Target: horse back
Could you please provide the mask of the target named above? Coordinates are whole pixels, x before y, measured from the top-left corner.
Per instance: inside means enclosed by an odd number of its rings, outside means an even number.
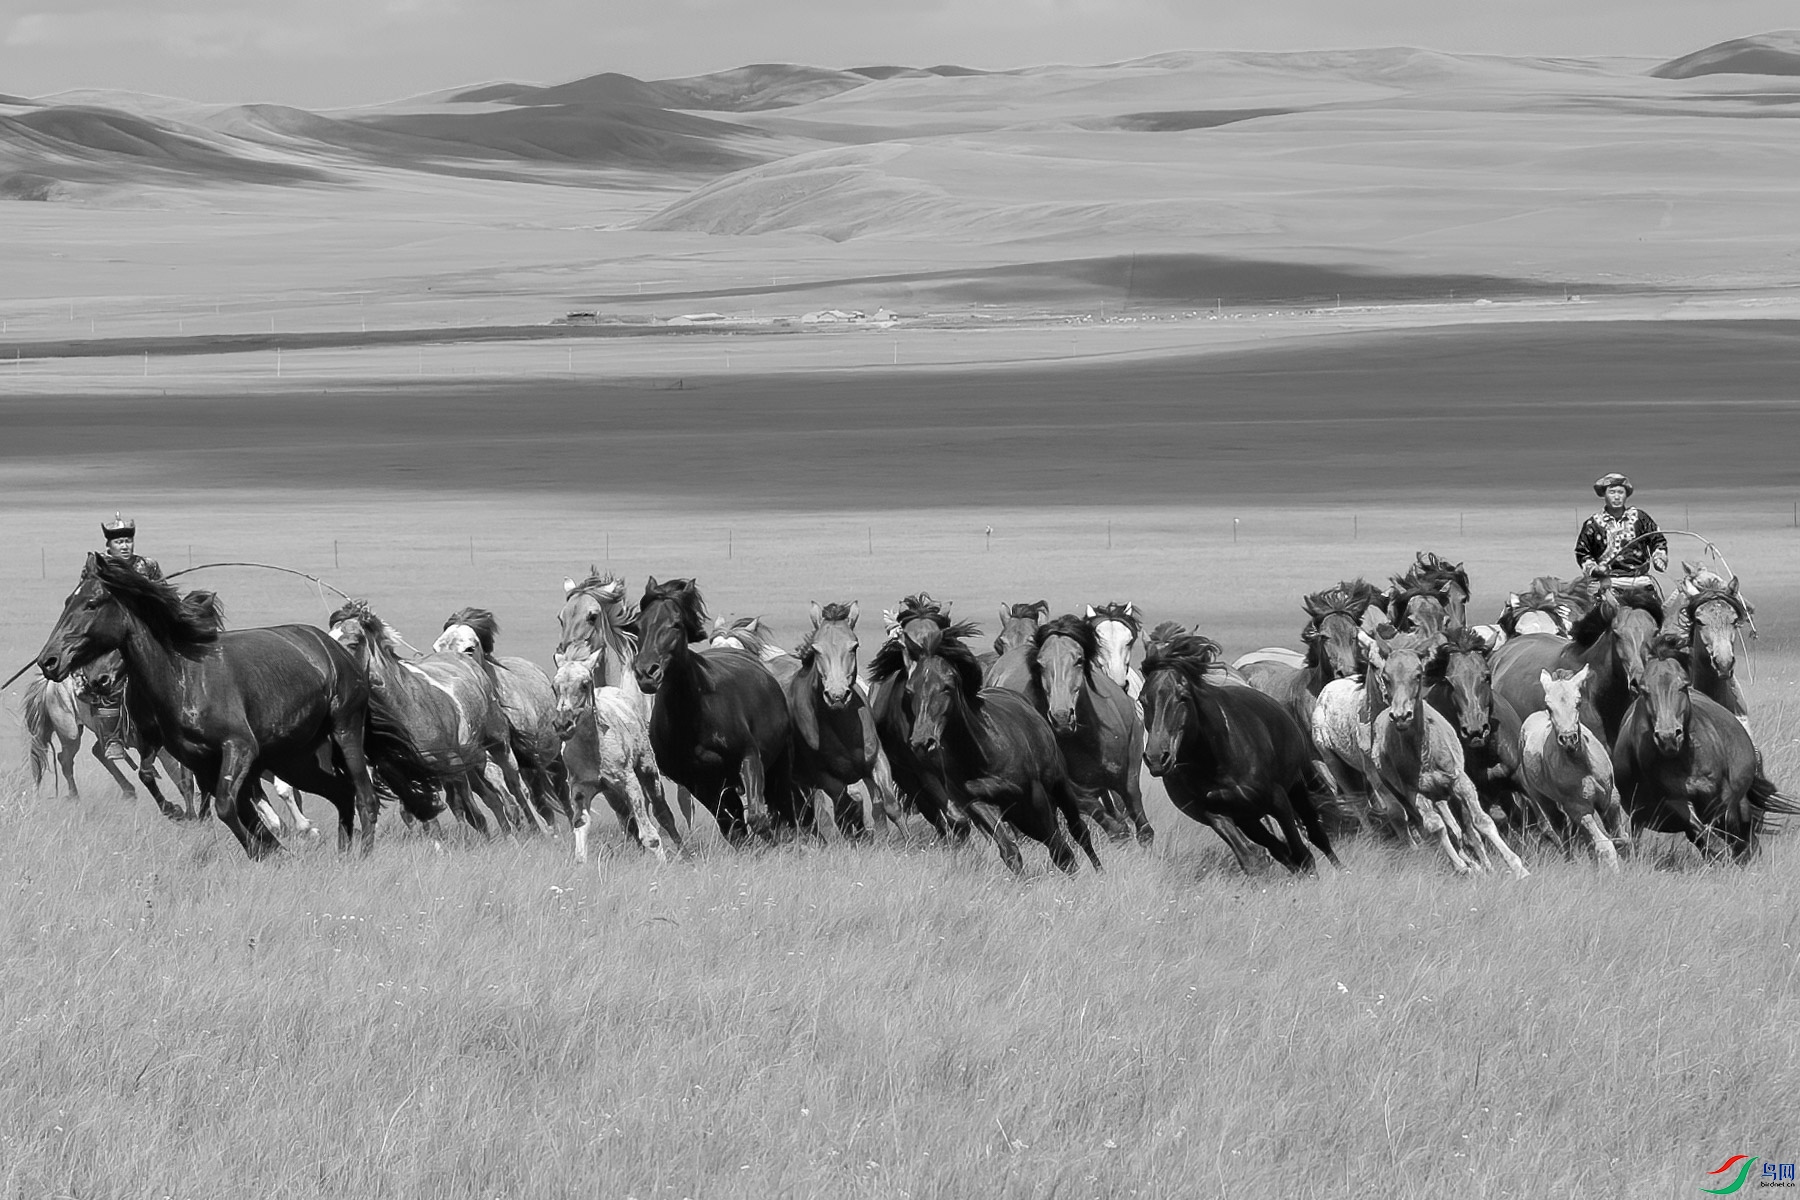
[[[1047,773],[1061,776],[1065,773],[1062,757],[1050,725],[1028,699],[1012,690],[985,686],[979,693],[981,704],[976,723],[982,736],[983,749],[993,774],[1003,774],[1002,766],[1009,764],[1019,770],[1041,775]]]
[[[1308,734],[1301,728],[1288,703],[1255,688],[1208,686],[1200,694],[1199,715],[1202,737],[1218,778],[1238,781],[1271,780],[1283,786],[1299,776],[1309,755]]]
[[[1543,708],[1545,703],[1540,673],[1547,670],[1566,669],[1579,666],[1579,652],[1570,640],[1549,634],[1528,634],[1513,638],[1494,651],[1491,657],[1491,690],[1496,699],[1504,698],[1522,718]]]
[[[709,647],[693,655],[694,688],[690,694],[668,695],[671,685],[666,683],[656,696],[657,712],[677,716],[673,706],[684,706],[683,723],[693,722],[699,739],[723,740],[741,753],[754,744],[766,764],[785,756],[791,725],[786,696],[775,676],[759,658],[748,652],[730,647]]]

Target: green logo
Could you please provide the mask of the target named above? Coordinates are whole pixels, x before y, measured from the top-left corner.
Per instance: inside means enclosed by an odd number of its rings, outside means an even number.
[[[1757,1160],[1757,1156],[1746,1156],[1741,1154],[1732,1156],[1717,1168],[1706,1173],[1710,1176],[1719,1176],[1734,1168],[1738,1168],[1736,1178],[1728,1185],[1718,1188],[1699,1188],[1703,1192],[1711,1194],[1724,1195],[1737,1192],[1745,1183],[1749,1173]]]

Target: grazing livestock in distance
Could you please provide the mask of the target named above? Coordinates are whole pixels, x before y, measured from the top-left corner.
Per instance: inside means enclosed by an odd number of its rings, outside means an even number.
[[[1520,732],[1520,781],[1527,796],[1569,838],[1577,828],[1587,835],[1599,863],[1614,871],[1620,869],[1614,838],[1630,843],[1625,829],[1611,759],[1603,742],[1579,720],[1583,689],[1592,669],[1585,666],[1577,671],[1545,672],[1542,682],[1547,707],[1525,719]]]
[[[252,859],[267,858],[281,847],[257,814],[261,773],[268,769],[296,787],[324,797],[339,810],[339,847],[348,850],[359,819],[364,853],[372,851],[377,810],[371,769],[419,820],[430,820],[440,811],[433,794],[434,776],[388,704],[342,646],[317,627],[296,625],[226,631],[211,594],[181,595],[172,584],[147,579],[129,565],[92,554],[36,661],[45,678],[60,680],[108,650],[119,650],[131,682],[125,693],[129,718],[194,773],[198,786],[215,797],[218,814]]]
[[[1314,857],[1301,837],[1300,827],[1333,864],[1340,866],[1320,813],[1330,793],[1314,762],[1312,745],[1281,703],[1257,690],[1214,682],[1219,647],[1212,641],[1167,622],[1154,632],[1145,650],[1143,706],[1147,730],[1144,760],[1152,775],[1162,779],[1172,802],[1185,814],[1213,829],[1230,848],[1246,873],[1255,863],[1247,842],[1258,843],[1291,872],[1311,871]],[[1276,820],[1284,835],[1278,838],[1264,823],[1264,817]]]

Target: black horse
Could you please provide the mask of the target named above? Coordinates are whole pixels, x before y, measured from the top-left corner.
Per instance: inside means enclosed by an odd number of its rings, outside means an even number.
[[[119,650],[131,682],[125,696],[129,719],[194,773],[200,788],[216,797],[218,814],[252,858],[263,858],[280,848],[255,811],[263,771],[272,771],[295,788],[327,798],[340,812],[340,848],[349,848],[357,816],[362,820],[362,850],[372,850],[377,810],[371,769],[416,817],[427,821],[440,811],[432,787],[431,771],[398,721],[345,649],[322,630],[304,624],[225,631],[216,598],[209,593],[180,594],[172,584],[147,579],[127,564],[93,553],[36,662],[45,677],[58,681],[107,650]]]
[[[982,667],[976,654],[962,639],[969,625],[926,628],[919,639],[902,632],[902,643],[912,664],[905,683],[915,713],[908,742],[915,756],[935,767],[938,776],[977,825],[992,838],[1004,862],[1015,872],[1022,872],[1024,862],[1008,825],[1045,844],[1056,866],[1072,874],[1078,863],[1057,819],[1059,813],[1097,871],[1101,867],[1087,825],[1076,802],[1056,740],[1046,720],[1022,696],[1000,688],[982,688]],[[900,666],[878,657],[875,679]]]
[[[897,786],[942,837],[967,838],[971,822],[934,763],[923,760],[912,750],[911,739],[914,709],[906,684],[909,661],[904,638],[910,636],[915,642],[929,631],[950,628],[949,602],[938,602],[925,592],[903,598],[894,617],[899,630],[886,640],[871,660],[869,670],[870,693],[869,706],[874,716],[878,736]],[[972,635],[976,627],[971,623],[958,624],[959,638]]]
[[[772,673],[752,654],[730,647],[690,648],[706,639],[709,623],[702,598],[692,580],[673,579],[661,584],[648,578],[638,618],[642,638],[632,666],[640,690],[653,697],[649,734],[659,770],[691,793],[714,815],[724,836],[734,845],[742,844],[749,830],[771,839],[776,821],[789,830],[801,824],[791,773],[791,719],[783,689]]]
[[[1339,864],[1320,813],[1329,787],[1311,760],[1307,737],[1280,702],[1256,689],[1216,684],[1207,678],[1207,667],[1218,659],[1219,646],[1208,638],[1161,628],[1145,654],[1143,701],[1147,731],[1145,762],[1152,774],[1162,779],[1171,801],[1187,815],[1215,830],[1248,872],[1253,864],[1244,838],[1263,846],[1279,862],[1295,873],[1312,869],[1313,856],[1301,837],[1300,826],[1335,866]],[[1266,816],[1280,824],[1284,837],[1279,839],[1262,823]]]

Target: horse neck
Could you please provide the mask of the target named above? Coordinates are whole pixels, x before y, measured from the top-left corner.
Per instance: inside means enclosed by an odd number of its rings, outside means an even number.
[[[978,709],[969,702],[959,687],[953,694],[944,730],[945,747],[949,757],[968,774],[976,774],[988,758],[988,743]]]
[[[137,617],[127,615],[130,629],[119,650],[126,674],[134,686],[126,690],[127,700],[136,699],[160,709],[176,708],[180,703],[187,681],[197,673],[197,667],[192,659],[156,641],[148,629]]]

